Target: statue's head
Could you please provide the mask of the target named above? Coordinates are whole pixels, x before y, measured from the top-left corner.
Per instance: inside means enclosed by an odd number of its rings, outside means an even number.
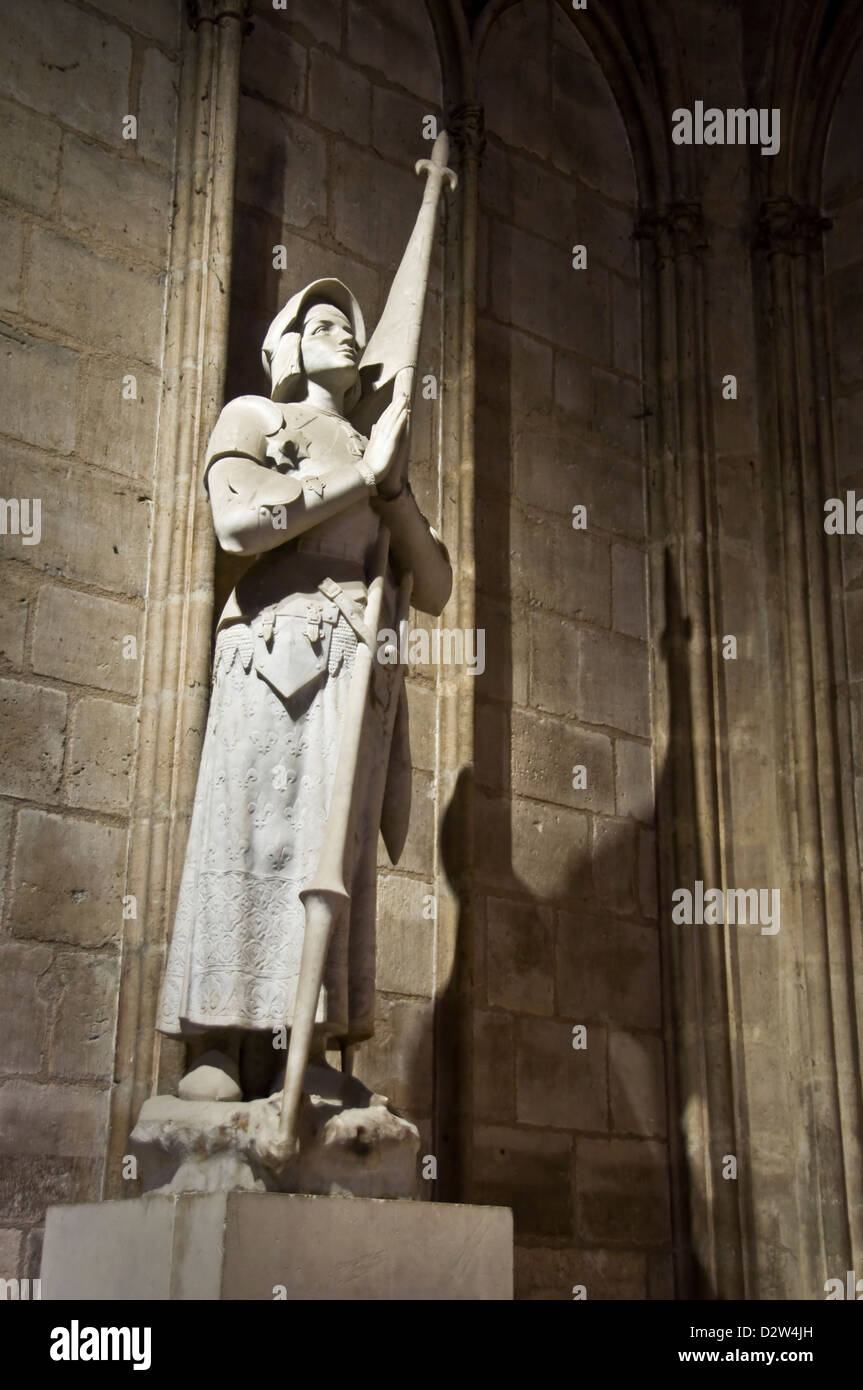
[[[359,398],[361,391],[358,367],[359,358],[365,345],[365,325],[357,301],[344,284],[333,278],[313,282],[289,300],[271,324],[263,344],[262,359],[271,383],[271,398],[280,402],[303,400],[309,379],[343,392],[345,409],[348,414]]]

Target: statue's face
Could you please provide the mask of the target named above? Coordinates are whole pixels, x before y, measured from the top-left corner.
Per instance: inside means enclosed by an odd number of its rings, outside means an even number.
[[[301,340],[301,352],[303,368],[308,379],[329,386],[336,385],[346,391],[357,379],[358,348],[349,320],[341,310],[327,303],[310,306],[305,315]]]

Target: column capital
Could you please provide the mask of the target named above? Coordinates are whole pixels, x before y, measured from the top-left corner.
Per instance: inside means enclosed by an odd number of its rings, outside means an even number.
[[[663,259],[677,259],[684,256],[698,256],[709,248],[709,240],[702,208],[697,200],[680,200],[667,203],[659,208],[642,211],[635,228],[635,238],[642,240],[653,240],[660,255]]]
[[[485,145],[484,124],[484,107],[478,103],[466,103],[449,112],[446,118],[446,128],[457,147],[462,158],[469,156],[480,158]]]
[[[801,203],[787,195],[766,200],[760,209],[756,237],[756,247],[770,254],[780,252],[792,256],[812,254],[820,248],[822,234],[833,227],[833,219],[824,217],[816,207]]]
[[[242,23],[244,33],[250,32],[253,26],[251,22],[251,0],[186,0],[186,13],[189,26],[195,31],[203,23],[211,23],[217,26],[223,19],[234,19]]]

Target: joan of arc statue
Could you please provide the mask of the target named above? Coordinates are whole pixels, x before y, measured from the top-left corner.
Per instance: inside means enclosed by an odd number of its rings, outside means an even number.
[[[261,354],[271,383],[270,398],[244,395],[226,404],[209,440],[204,475],[220,547],[250,560],[220,616],[216,637],[211,700],[179,897],[156,1023],[163,1033],[195,1040],[192,1065],[179,1086],[184,1099],[240,1100],[240,1052],[248,1037],[292,1029],[306,927],[302,893],[314,874],[327,830],[359,644],[376,645],[378,630],[397,628],[405,576],[410,576],[412,606],[438,616],[451,593],[452,572],[445,548],[416,506],[407,477],[410,392],[396,389],[366,438],[349,420],[364,392],[359,368],[366,343],[362,313],[351,291],[337,279],[311,282],[285,304],[268,329]],[[409,812],[411,774],[402,668],[373,660],[362,716],[344,866],[349,905],[334,924],[314,1017],[313,1053],[318,1056],[328,1041],[349,1045],[373,1035],[377,839],[380,830],[393,863],[402,851]],[[377,598],[376,631],[369,631],[366,615],[375,544],[384,526],[390,537]],[[421,289],[412,296],[417,341],[428,263],[428,245],[419,249]],[[270,1090],[279,1086],[277,1063],[285,1055],[274,1050]]]

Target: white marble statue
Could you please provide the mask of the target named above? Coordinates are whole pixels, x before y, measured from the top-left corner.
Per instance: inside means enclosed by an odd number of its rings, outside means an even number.
[[[373,1033],[377,840],[380,829],[393,863],[402,851],[409,816],[410,760],[402,667],[377,661],[378,633],[406,619],[408,601],[425,613],[439,615],[451,592],[452,574],[446,550],[417,507],[407,477],[411,389],[437,195],[444,174],[445,143],[423,167],[430,176],[417,227],[389,299],[389,339],[407,359],[385,347],[360,377],[366,330],[354,295],[338,279],[317,280],[292,297],[275,318],[262,345],[271,397],[245,395],[226,404],[207,444],[205,481],[221,548],[250,560],[220,616],[215,649],[212,695],[180,893],[158,1012],[159,1030],[191,1041],[192,1065],[178,1088],[181,1101],[235,1102],[268,1095],[284,1086],[285,1052],[272,1043],[291,1034],[303,995],[308,999],[306,1035],[291,1054],[298,1076],[310,1058],[320,1068],[325,1045],[357,1043]],[[243,1066],[244,1051],[257,1037],[257,1071]],[[376,419],[367,439],[350,421]],[[294,1146],[294,1114],[282,1135]],[[397,330],[407,313],[411,331]]]

